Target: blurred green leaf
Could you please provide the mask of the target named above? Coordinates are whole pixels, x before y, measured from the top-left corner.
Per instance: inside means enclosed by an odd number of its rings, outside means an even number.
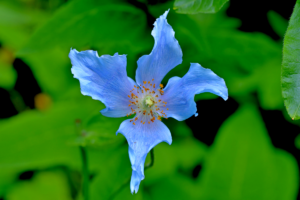
[[[185,172],[191,176],[192,170],[196,165],[201,164],[207,152],[207,146],[199,141],[192,137],[188,137],[175,140],[171,145],[165,144],[167,143],[162,143],[158,145],[154,148],[154,152],[155,158],[153,167],[152,167],[145,172],[145,184],[150,185],[156,182],[163,177],[171,175],[175,175],[179,170]]]
[[[68,2],[52,17],[50,21],[38,30],[31,38],[27,44],[19,53],[19,55],[28,53],[57,47],[65,49],[75,48],[79,50],[93,48],[98,48],[107,52],[111,53],[106,49],[116,45],[120,46],[124,45],[123,49],[128,48],[126,49],[136,48],[130,41],[142,38],[145,27],[146,18],[143,12],[131,6],[124,4],[109,4],[103,5],[103,3],[90,0],[86,1],[80,0]]]
[[[291,118],[296,120],[300,118],[300,109],[299,111],[300,103],[300,89],[299,85],[300,75],[299,70],[300,72],[300,64],[299,60],[300,48],[300,36],[299,32],[300,24],[299,26],[300,6],[300,1],[298,0],[296,3],[293,13],[290,20],[288,28],[286,34],[284,38],[283,55],[282,70],[282,93],[286,108]]]
[[[113,133],[112,128],[117,128],[122,122],[125,118],[110,119],[110,118],[104,116],[98,111],[96,111],[95,114],[92,114],[91,117],[87,118],[81,127],[79,123],[77,129],[78,131],[78,135],[75,139],[70,141],[70,145],[71,144],[78,146],[86,146],[90,148],[94,148],[100,150],[104,148],[110,148],[114,146],[118,146],[119,145],[125,141],[125,137],[117,137],[116,134],[111,134]],[[117,131],[117,129],[114,130]]]
[[[76,102],[61,102],[53,105],[52,108],[45,112],[40,112],[35,110],[27,111],[8,119],[2,121],[0,129],[0,143],[1,147],[6,153],[0,155],[0,169],[4,172],[9,169],[16,172],[35,169],[42,169],[50,166],[61,165],[77,168],[81,166],[80,161],[79,147],[70,146],[67,144],[76,137],[76,131],[75,120],[79,119],[83,121],[87,120],[91,115],[103,108],[102,104],[87,97],[83,97],[83,99]],[[88,131],[99,133],[97,136],[102,135],[96,140],[103,145],[100,146],[101,151],[96,151],[90,148],[88,152],[90,157],[89,161],[90,168],[93,172],[99,165],[99,161],[106,158],[117,146],[125,138],[118,138],[115,134],[120,124],[120,119],[106,118],[100,119],[99,124],[107,124],[107,126],[100,126],[93,128],[93,126],[87,126]],[[111,135],[110,139],[104,141],[100,142],[102,138],[107,137]],[[110,145],[104,145],[105,141],[109,142]],[[114,143],[113,140],[119,141]]]
[[[68,51],[63,51],[59,49],[53,49],[43,52],[44,51],[34,53],[21,57],[25,63],[29,65],[39,85],[44,93],[48,94],[52,97],[54,101],[64,100],[69,98],[70,95],[73,98],[82,96],[80,90],[79,81],[74,78],[71,72],[71,65],[70,61],[68,57]]]
[[[225,3],[229,1],[230,0],[175,0],[174,5],[174,9],[179,13],[187,14],[206,13],[215,13],[219,11]]]
[[[43,91],[53,97],[55,101],[68,97],[72,97],[80,95],[78,81],[73,78],[70,70],[71,64],[68,55],[71,47],[80,50],[92,49],[97,50],[99,55],[106,54],[112,55],[117,52],[128,55],[127,60],[127,68],[128,76],[133,78],[135,74],[136,62],[141,52],[151,48],[151,36],[145,35],[146,23],[146,18],[144,13],[138,9],[126,4],[113,4],[110,2],[105,3],[89,0],[90,1],[76,0],[67,3],[59,9],[57,13],[42,27],[36,31],[27,44],[18,54],[31,68],[37,80]]]
[[[46,171],[48,172],[40,172],[34,176],[32,180],[20,182],[13,186],[9,191],[5,197],[5,199],[10,200],[32,200],[36,199],[51,200],[55,199],[56,200],[72,200],[70,193],[68,183],[66,177],[63,173],[58,171],[56,172]]]
[[[273,147],[264,124],[256,107],[252,105],[244,105],[234,114],[224,122],[219,131],[209,154],[204,162],[203,169],[199,177],[199,181],[201,188],[201,199],[239,199],[244,200],[263,199],[267,199],[289,200],[296,199],[299,185],[299,174],[296,159],[291,155],[284,151]]]
[[[115,196],[116,191],[117,193],[125,186],[129,186],[129,183],[131,175],[131,165],[129,160],[128,149],[128,145],[126,144],[120,148],[108,157],[98,168],[98,172],[95,177],[90,186],[90,196],[91,200],[104,199],[102,200],[110,199]],[[130,190],[126,191],[130,194]]]
[[[44,11],[39,10],[30,8],[15,4],[11,2],[6,1],[6,2],[2,1],[0,4],[0,42],[16,51],[25,43],[34,29],[48,19],[49,14]]]
[[[0,155],[0,169],[5,169],[26,170],[36,168],[42,168],[54,165],[73,165],[79,163],[79,151],[74,147],[67,146],[67,141],[75,136],[75,120],[80,119],[84,120],[89,113],[95,109],[99,109],[99,105],[94,101],[81,101],[77,102],[64,102],[55,105],[46,112],[40,112],[35,110],[27,111],[8,119],[4,120],[6,122],[1,124],[0,131],[1,148],[7,153]],[[87,105],[79,107],[80,102]]]
[[[1,87],[8,90],[12,89],[14,86],[17,78],[17,74],[14,68],[11,66],[7,64],[3,63],[0,62],[0,87]]]
[[[300,148],[300,133],[295,139],[295,145],[299,150]]]
[[[287,29],[288,25],[288,20],[287,20],[281,16],[281,15],[276,12],[272,10],[270,10],[267,14],[268,19],[270,24],[275,32],[281,37],[284,37],[284,35]]]
[[[199,199],[199,195],[200,189],[197,185],[197,183],[192,179],[187,177],[180,174],[176,174],[176,176],[167,176],[162,178],[154,184],[152,184],[148,190],[150,190],[150,192],[152,199],[158,200],[173,199],[185,199],[194,200]]]

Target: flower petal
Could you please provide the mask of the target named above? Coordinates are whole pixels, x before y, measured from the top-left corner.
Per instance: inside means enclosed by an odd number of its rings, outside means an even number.
[[[225,81],[209,69],[203,68],[200,64],[196,63],[191,63],[190,69],[185,76],[181,78],[177,77],[171,78],[168,83],[161,98],[163,101],[167,102],[166,107],[168,110],[165,109],[164,111],[168,117],[172,117],[180,121],[187,119],[193,115],[197,115],[197,111],[196,104],[194,100],[194,95],[205,92],[209,92],[217,95],[221,97],[225,100],[229,99],[228,98],[228,90],[226,86]]]
[[[158,18],[154,24],[154,28],[151,34],[154,37],[155,41],[154,47],[150,55],[145,55],[140,58],[137,62],[138,66],[136,73],[136,80],[139,85],[144,81],[150,81],[154,79],[153,83],[158,87],[161,81],[166,74],[172,69],[182,62],[182,52],[177,40],[175,39],[174,35],[175,33],[172,28],[167,22],[166,18],[169,11],[166,11],[163,15]]]
[[[154,146],[163,141],[169,143],[167,144],[172,144],[172,139],[171,134],[168,128],[159,120],[155,120],[154,122],[143,124],[137,121],[135,126],[130,121],[130,119],[123,121],[119,128],[117,132],[123,134],[126,138],[129,145],[129,155],[132,167],[133,173],[132,171],[131,186],[131,192],[137,192],[139,187],[140,181],[144,179],[144,165],[147,154]]]
[[[102,114],[109,117],[122,117],[131,112],[130,108],[128,106],[129,102],[128,95],[130,95],[130,90],[134,88],[133,85],[134,84],[133,80],[127,77],[126,68],[127,61],[126,60],[126,55],[120,55],[119,56],[117,52],[114,56],[104,55],[99,57],[96,51],[91,50],[79,52],[71,49],[69,56],[73,65],[71,70],[75,78],[77,78],[80,82],[81,90],[81,94],[91,96],[93,99],[102,101],[107,107],[101,111]]]

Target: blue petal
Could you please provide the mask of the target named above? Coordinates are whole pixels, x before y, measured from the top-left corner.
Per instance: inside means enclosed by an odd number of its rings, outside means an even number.
[[[172,28],[167,22],[166,18],[169,11],[166,11],[163,15],[158,18],[154,24],[154,28],[151,34],[154,37],[155,41],[154,47],[150,55],[145,55],[140,58],[137,63],[138,67],[136,73],[136,80],[139,85],[144,81],[151,81],[153,78],[157,88],[158,86],[165,75],[172,69],[182,62],[182,52],[177,40],[175,39],[174,35],[175,33]]]
[[[130,121],[130,119],[123,121],[119,128],[117,132],[123,134],[126,138],[129,145],[129,155],[132,167],[133,173],[132,171],[131,186],[131,192],[137,192],[139,187],[140,181],[144,179],[144,165],[147,154],[154,146],[163,141],[169,143],[167,144],[172,144],[172,139],[171,134],[168,128],[159,120],[155,120],[154,122],[143,124],[137,121],[135,126]]]
[[[199,93],[208,92],[215,94],[221,97],[225,100],[229,99],[228,98],[228,90],[226,86],[225,81],[209,69],[204,68],[197,63],[191,63],[190,69],[185,76],[181,78],[177,77],[174,77],[170,79],[164,91],[164,95],[161,96],[162,101],[165,101],[168,109],[164,111],[168,117],[172,117],[180,121],[187,119],[193,115],[197,115],[197,111],[196,104],[194,100],[194,96]]]
[[[90,96],[94,99],[102,101],[107,107],[101,111],[102,114],[109,117],[122,117],[131,112],[130,108],[128,106],[129,101],[128,96],[133,88],[134,82],[133,80],[127,77],[126,68],[127,61],[126,60],[126,55],[118,55],[117,52],[114,56],[104,55],[99,57],[96,51],[91,50],[79,52],[71,49],[69,56],[73,65],[71,70],[75,78],[77,78],[80,82],[81,90],[81,94]]]

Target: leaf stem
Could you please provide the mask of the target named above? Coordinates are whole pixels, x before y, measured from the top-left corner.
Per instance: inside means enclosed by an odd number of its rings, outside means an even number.
[[[89,200],[89,174],[88,169],[87,154],[86,149],[82,146],[80,146],[80,149],[82,161],[82,171],[83,181],[82,185],[83,185],[82,187],[84,200]]]

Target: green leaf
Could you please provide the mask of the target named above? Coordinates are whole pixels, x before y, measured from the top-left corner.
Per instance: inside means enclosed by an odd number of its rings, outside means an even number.
[[[139,57],[141,52],[143,52],[147,49],[151,50],[151,35],[145,35],[146,23],[146,15],[140,10],[126,4],[117,4],[106,3],[89,0],[77,0],[70,1],[60,8],[48,22],[35,32],[23,49],[18,52],[18,56],[22,58],[31,68],[39,84],[43,91],[51,96],[56,101],[80,95],[78,80],[73,78],[70,70],[71,64],[68,55],[71,48],[75,48],[80,51],[90,49],[97,50],[99,56],[106,54],[114,55],[117,51],[120,54],[127,54],[127,75],[133,78],[135,77],[136,62]]]
[[[51,166],[62,165],[77,169],[81,167],[79,148],[68,145],[77,135],[76,125],[75,121],[79,119],[84,122],[101,110],[104,105],[87,97],[83,97],[81,101],[79,98],[76,102],[62,102],[54,104],[51,109],[45,112],[36,111],[36,110],[27,111],[1,122],[0,131],[0,141],[1,149],[6,152],[0,156],[0,168],[3,173],[8,170],[14,170],[15,173],[26,170],[41,169]],[[124,137],[118,136],[114,136],[122,119],[117,119],[101,117],[97,126],[93,125],[85,126],[87,132],[96,133],[98,145],[97,146],[101,151],[93,149],[88,149],[90,170],[95,171],[99,165],[99,162],[108,157],[113,150],[119,146],[122,141],[124,141]]]
[[[293,13],[290,20],[288,28],[286,34],[284,38],[283,55],[282,70],[282,93],[285,105],[289,115],[294,120],[300,119],[300,89],[299,85],[300,75],[300,63],[299,59],[300,49],[300,37],[299,32],[300,26],[299,22],[300,10],[300,1],[298,0],[296,3]]]
[[[153,167],[149,168],[145,173],[145,183],[141,183],[147,185],[145,186],[151,185],[155,183],[164,177],[173,175],[177,175],[178,171],[184,172],[190,175],[192,174],[192,171],[195,166],[202,163],[204,158],[207,154],[207,146],[204,144],[198,141],[192,137],[188,137],[175,140],[171,145],[164,143],[159,144],[154,148],[154,152],[155,158]],[[146,161],[147,164],[151,160]]]
[[[6,169],[25,170],[38,168],[42,168],[53,165],[74,165],[79,163],[79,151],[77,148],[68,146],[67,143],[76,133],[75,124],[75,120],[78,119],[84,120],[94,109],[99,110],[99,105],[94,101],[80,101],[76,102],[63,102],[59,104],[55,104],[48,112],[40,112],[36,110],[27,111],[8,119],[2,121],[6,123],[1,123],[0,132],[0,142],[2,151],[7,152],[0,155],[0,169]],[[81,102],[85,106],[78,106]]]
[[[5,199],[16,200],[34,200],[36,199],[51,200],[55,199],[60,200],[71,200],[71,196],[70,194],[68,182],[66,176],[60,171],[55,172],[48,171],[44,172],[40,172],[34,176],[32,180],[28,181],[19,182],[12,187],[8,192],[5,197]]]
[[[27,44],[19,53],[19,55],[42,50],[54,48],[60,48],[69,50],[71,48],[75,48],[79,50],[93,48],[98,48],[107,54],[110,53],[109,49],[116,45],[121,48],[123,46],[122,50],[136,48],[131,42],[143,37],[143,32],[146,26],[146,18],[142,11],[126,4],[110,4],[104,5],[91,0],[86,1],[80,0],[69,2],[64,6],[42,27],[37,31],[36,31]]]
[[[273,199],[288,200],[296,199],[298,190],[299,174],[297,163],[294,157],[290,154],[282,150],[273,147],[268,135],[267,131],[261,118],[258,109],[252,105],[243,105],[238,111],[226,120],[219,131],[209,153],[204,162],[203,170],[199,177],[199,181],[201,189],[201,194],[199,199],[220,199],[254,200],[252,199],[263,200]]]
[[[17,78],[17,74],[14,68],[11,66],[7,64],[3,63],[0,62],[0,87],[4,88],[8,90],[12,89],[14,86]]]
[[[225,3],[229,1],[230,0],[175,0],[174,4],[174,8],[178,13],[187,14],[206,13],[215,13],[219,11]]]
[[[20,49],[21,46],[25,43],[29,36],[37,26],[41,24],[48,19],[48,14],[44,11],[29,8],[29,7],[19,4],[19,7],[16,3],[6,2],[0,2],[0,38],[1,44],[9,47],[15,51]]]
[[[272,10],[270,10],[267,14],[268,19],[270,24],[275,32],[281,37],[284,37],[284,35],[287,29],[288,25],[288,20],[287,20],[281,16],[281,15],[276,12]]]

